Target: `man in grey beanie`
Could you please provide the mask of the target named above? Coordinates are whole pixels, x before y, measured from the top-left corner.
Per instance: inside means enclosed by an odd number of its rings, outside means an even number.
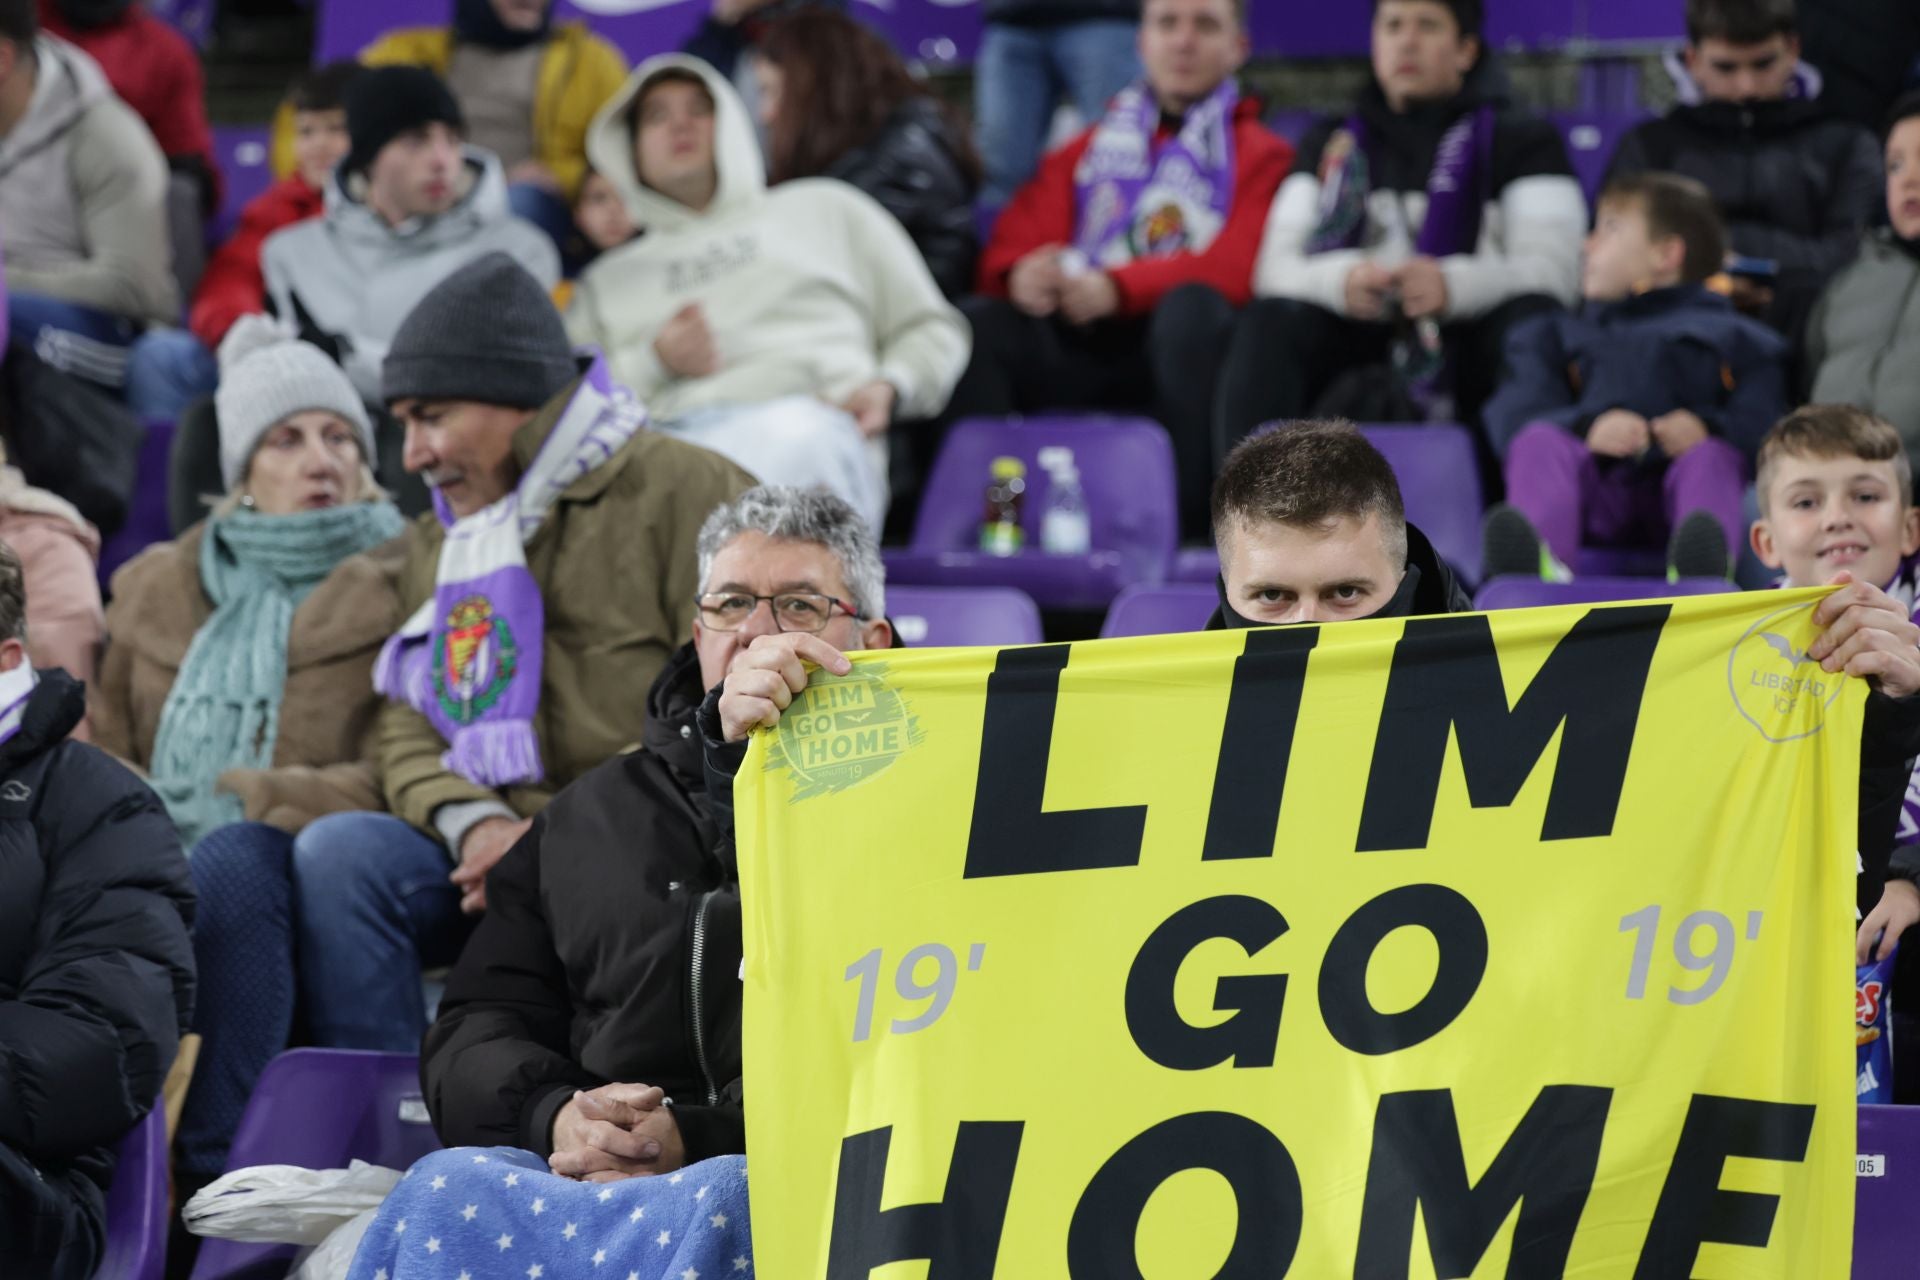
[[[389,407],[406,429],[405,465],[433,488],[435,510],[413,523],[398,591],[410,618],[382,652],[374,682],[390,700],[380,722],[377,758],[389,813],[334,814],[308,826],[294,849],[302,993],[317,1044],[413,1053],[427,1025],[419,971],[452,962],[485,900],[485,876],[558,789],[640,738],[647,690],[667,659],[691,635],[698,590],[695,540],[706,513],[755,483],[750,475],[718,455],[647,429],[644,406],[611,379],[601,357],[576,356],[545,290],[508,256],[494,252],[467,264],[427,294],[396,330],[381,370]]]

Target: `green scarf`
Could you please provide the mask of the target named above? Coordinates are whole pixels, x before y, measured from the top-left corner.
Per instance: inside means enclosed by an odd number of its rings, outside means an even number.
[[[187,848],[216,827],[243,819],[239,798],[215,791],[215,779],[228,770],[269,768],[277,739],[279,712],[287,676],[288,637],[295,608],[344,560],[401,534],[405,523],[391,504],[381,500],[277,517],[244,510],[209,519],[201,547],[199,578],[215,610],[193,637],[162,710],[151,762],[151,785],[167,806]]]

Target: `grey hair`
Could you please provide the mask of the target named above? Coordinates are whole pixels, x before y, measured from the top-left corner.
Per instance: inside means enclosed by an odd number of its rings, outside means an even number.
[[[875,539],[862,517],[844,500],[822,489],[801,489],[787,486],[763,485],[749,489],[714,510],[703,523],[697,539],[698,572],[704,590],[717,556],[726,545],[745,532],[758,532],[770,538],[820,544],[837,557],[860,619],[876,619],[885,617],[884,571]]]

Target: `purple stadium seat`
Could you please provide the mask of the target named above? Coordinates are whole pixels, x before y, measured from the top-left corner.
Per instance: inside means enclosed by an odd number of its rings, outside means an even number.
[[[1362,426],[1363,435],[1387,458],[1401,484],[1407,518],[1424,532],[1442,559],[1470,581],[1478,578],[1481,550],[1480,526],[1484,505],[1479,468],[1472,436],[1465,427],[1452,424],[1386,424]]]
[[[99,580],[104,592],[115,570],[147,546],[171,538],[167,509],[169,460],[176,425],[172,421],[155,419],[147,421],[137,463],[135,488],[123,526],[103,542],[99,562]]]
[[[1920,1253],[1920,1219],[1912,1210],[1920,1196],[1920,1106],[1860,1105],[1857,1120],[1858,1175],[1856,1179],[1853,1275],[1861,1277],[1888,1277],[1912,1273],[1915,1255]]]
[[[1627,132],[1647,118],[1646,112],[1587,112],[1555,112],[1550,117],[1565,139],[1569,158],[1590,204],[1596,199],[1619,141]]]
[[[1101,631],[1102,638],[1185,633],[1202,630],[1219,603],[1217,586],[1192,583],[1169,583],[1161,586],[1134,586],[1123,591],[1110,607]]]
[[[353,1158],[402,1170],[441,1145],[429,1121],[420,1091],[418,1058],[414,1055],[303,1048],[282,1053],[263,1071],[239,1125],[227,1162],[227,1171],[264,1164],[288,1164],[312,1169],[345,1168]],[[193,1280],[267,1280],[284,1276],[296,1247],[250,1244],[211,1239],[204,1242],[192,1273]]]
[[[1038,608],[1027,594],[1012,588],[983,588],[890,586],[887,593],[888,614],[900,636],[911,647],[1008,646],[1040,643],[1044,639]]]
[[[213,130],[216,154],[221,165],[225,182],[223,204],[208,242],[216,245],[224,241],[237,223],[243,207],[273,183],[269,151],[270,131],[266,126],[216,126]]]
[[[1196,583],[1213,584],[1220,575],[1220,565],[1217,551],[1212,546],[1182,548],[1176,555],[1167,580],[1176,583]]]
[[[169,1221],[169,1196],[165,1109],[158,1100],[152,1110],[120,1143],[117,1162],[106,1200],[105,1253],[93,1280],[159,1280],[164,1273]]]
[[[1043,608],[1103,610],[1125,586],[1163,581],[1174,556],[1177,524],[1172,449],[1163,427],[1144,419],[1050,415],[1003,420],[969,419],[954,425],[931,471],[910,547],[884,552],[889,582],[903,585],[1008,586],[1023,590]],[[1037,461],[1040,449],[1051,446],[1070,447],[1086,494],[1092,531],[1092,552],[1083,556],[1052,556],[1036,549],[1049,480]],[[992,556],[976,548],[992,460],[1005,455],[1026,461],[1028,488],[1022,510],[1029,548],[1013,556]]]
[[[1474,607],[1483,611],[1587,603],[1600,603],[1734,592],[1735,586],[1724,579],[1688,578],[1671,583],[1659,578],[1633,577],[1579,577],[1568,583],[1549,583],[1527,576],[1501,576],[1484,584],[1475,596]]]
[[[1661,547],[1607,547],[1589,546],[1582,548],[1575,558],[1573,567],[1577,576],[1612,577],[1647,577],[1664,578],[1666,570],[1666,552]]]

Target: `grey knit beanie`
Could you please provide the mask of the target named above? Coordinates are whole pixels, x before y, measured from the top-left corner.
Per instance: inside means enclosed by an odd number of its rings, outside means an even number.
[[[580,375],[559,313],[538,282],[504,252],[493,251],[465,265],[428,292],[401,323],[386,353],[382,373],[382,394],[388,405],[404,399],[469,401],[522,408],[540,408]]]
[[[234,322],[219,348],[220,379],[214,396],[224,486],[232,492],[243,480],[250,460],[263,434],[285,418],[302,411],[326,411],[353,425],[369,465],[375,456],[374,434],[364,405],[346,373],[318,348],[297,338],[292,327],[263,315],[247,315]]]

